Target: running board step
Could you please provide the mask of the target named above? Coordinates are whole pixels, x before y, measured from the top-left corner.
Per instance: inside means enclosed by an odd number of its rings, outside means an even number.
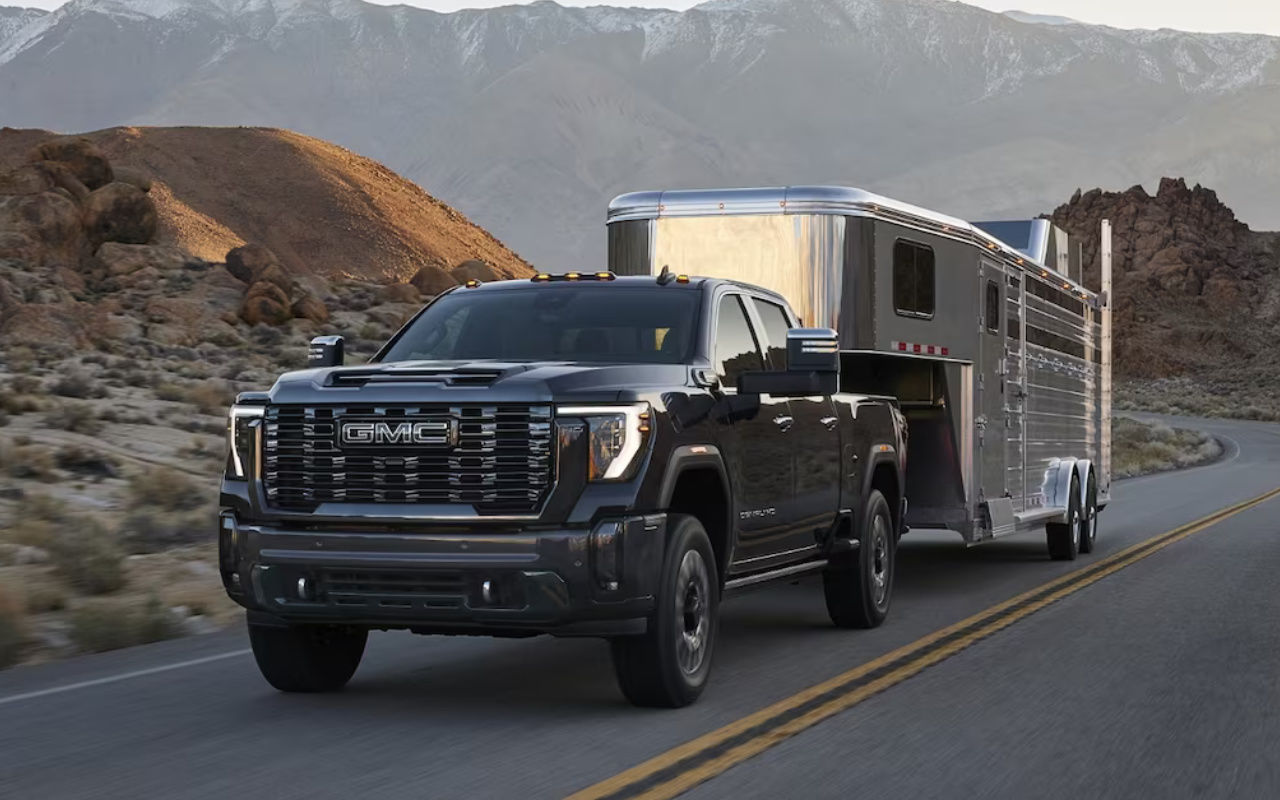
[[[824,559],[822,560],[787,566],[777,569],[729,580],[725,582],[724,591],[730,591],[778,579],[797,576],[824,569],[829,562]]]

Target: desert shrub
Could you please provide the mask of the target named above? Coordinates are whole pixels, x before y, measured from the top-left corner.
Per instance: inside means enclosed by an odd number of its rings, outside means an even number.
[[[98,478],[111,477],[117,477],[119,473],[119,463],[115,458],[83,446],[77,445],[60,447],[55,457],[55,461],[58,467],[71,473]]]
[[[121,379],[127,385],[135,387],[147,387],[151,386],[156,382],[153,374],[147,371],[139,369],[130,369],[122,373]]]
[[[0,465],[10,477],[38,480],[45,482],[53,482],[59,479],[54,455],[46,448],[32,445],[11,447],[0,447]]]
[[[0,668],[12,666],[20,659],[25,641],[25,622],[23,608],[17,597],[3,586],[0,586]]]
[[[134,600],[103,600],[86,602],[71,613],[70,638],[79,650],[86,652],[100,652],[173,638],[180,634],[180,627],[158,597],[150,596],[141,602]]]
[[[157,399],[176,402],[185,400],[187,395],[187,391],[183,386],[169,382],[154,386],[153,393]]]
[[[52,393],[59,396],[82,399],[94,397],[102,397],[106,395],[105,390],[93,378],[79,371],[72,371],[63,374],[52,382],[49,389]]]
[[[123,555],[117,537],[100,522],[90,517],[84,517],[57,524],[48,549],[53,564],[57,571],[73,588],[84,594],[94,595],[112,593],[125,585]]]
[[[28,575],[23,582],[23,594],[24,606],[27,614],[39,614],[64,610],[68,607],[68,594],[66,589],[61,583],[49,576]]]
[[[31,395],[0,391],[0,412],[5,412],[9,414],[21,414],[40,410],[42,405],[38,397]]]
[[[1221,455],[1221,445],[1212,437],[1197,431],[1173,428],[1160,423],[1147,423],[1125,417],[1116,417],[1112,424],[1113,447],[1113,472],[1116,477],[1132,477],[1207,463]]]
[[[128,514],[120,525],[119,533],[121,543],[129,553],[152,553],[176,546],[212,542],[216,533],[216,515],[209,507],[201,507],[183,512],[162,511],[151,508],[136,508]]]
[[[0,428],[8,425],[10,421],[10,418],[7,412],[2,408],[0,408]]]
[[[15,375],[10,382],[10,386],[15,394],[34,394],[39,393],[42,389],[42,385],[40,380],[34,376],[30,375]]]
[[[25,496],[18,505],[14,515],[15,519],[30,521],[56,522],[65,520],[68,516],[66,506],[64,502],[50,495],[33,493]]]
[[[92,407],[86,404],[77,402],[63,402],[55,405],[45,412],[42,423],[47,427],[65,430],[88,435],[95,435],[101,431],[102,423],[97,417]]]
[[[176,469],[163,467],[153,467],[132,476],[130,480],[130,506],[134,508],[146,508],[156,510],[189,510],[203,505],[211,496],[211,491],[206,487],[198,485],[194,480]]]
[[[280,344],[286,339],[284,334],[280,329],[260,323],[252,328],[249,333],[253,343],[262,346],[275,346]]]
[[[190,388],[186,394],[186,401],[196,406],[199,411],[205,414],[222,414],[233,399],[233,391],[222,381],[208,380]]]

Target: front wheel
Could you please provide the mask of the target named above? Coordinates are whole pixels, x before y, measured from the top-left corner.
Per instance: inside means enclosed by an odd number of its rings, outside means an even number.
[[[825,599],[830,618],[836,626],[844,628],[875,628],[884,621],[889,611],[896,559],[896,537],[888,503],[878,490],[872,490],[866,500],[858,548],[845,556],[842,563],[829,565],[823,575]]]
[[[669,518],[669,541],[659,588],[645,634],[611,639],[612,657],[619,686],[629,701],[637,706],[675,708],[692,704],[703,691],[709,675],[718,616],[719,586],[714,555],[709,539],[701,523],[694,516],[672,514]]]
[[[361,660],[367,641],[368,630],[322,625],[294,625],[279,627],[249,623],[249,635],[253,654],[262,675],[273,687],[282,692],[331,692],[342,688],[354,674]]]

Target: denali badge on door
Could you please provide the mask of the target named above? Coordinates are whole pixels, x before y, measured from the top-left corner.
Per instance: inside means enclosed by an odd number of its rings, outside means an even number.
[[[453,419],[426,421],[345,421],[340,424],[340,441],[343,446],[373,446],[456,445],[458,438],[458,421]]]

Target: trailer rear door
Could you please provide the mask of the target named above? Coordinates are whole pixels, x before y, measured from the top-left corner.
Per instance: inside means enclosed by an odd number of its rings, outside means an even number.
[[[980,286],[979,329],[979,400],[976,421],[980,467],[979,471],[981,496],[987,501],[1008,496],[1008,437],[1006,407],[1005,382],[1008,366],[1006,356],[1006,336],[1004,326],[1006,287],[1005,275],[999,265],[983,259],[979,271]]]

